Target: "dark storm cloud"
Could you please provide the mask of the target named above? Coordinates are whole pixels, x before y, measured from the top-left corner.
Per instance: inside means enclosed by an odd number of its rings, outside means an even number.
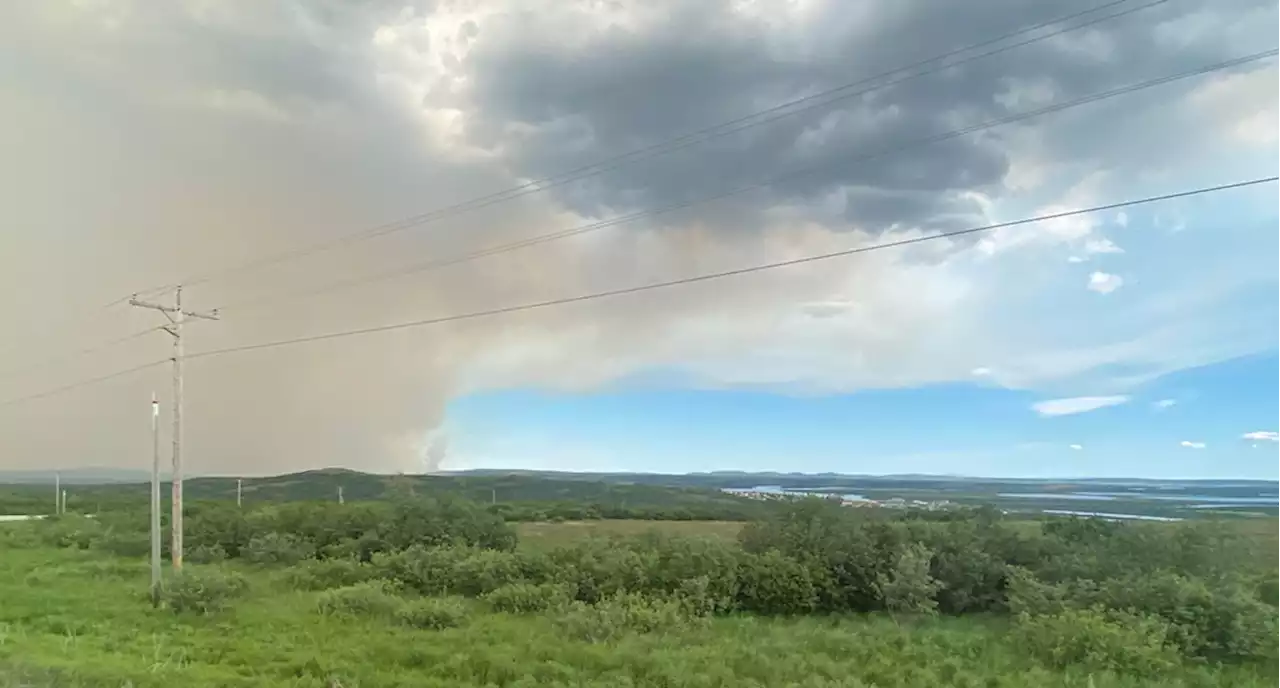
[[[668,3],[638,30],[603,21],[585,30],[575,24],[573,36],[557,36],[555,19],[512,13],[483,25],[465,68],[474,84],[467,110],[470,137],[482,146],[502,143],[519,173],[533,177],[552,175],[819,90],[849,82],[1100,4],[1014,0],[975,3],[895,2],[860,3],[828,2],[793,24],[776,11],[775,21],[729,14],[720,3],[686,0]],[[970,189],[996,195],[1011,163],[1004,132],[954,139],[859,163],[858,157],[1042,105],[1011,100],[1019,89],[1046,89],[1053,103],[1241,54],[1252,47],[1223,39],[1222,21],[1257,15],[1253,49],[1272,47],[1274,5],[1243,0],[1227,4],[1172,2],[857,98],[623,168],[559,190],[560,196],[581,212],[594,215],[681,203],[793,170],[813,169],[749,197],[756,210],[780,203],[802,204],[848,188],[844,219],[872,229],[901,224],[944,227],[976,219],[979,207],[956,194]],[[1074,140],[1050,142],[1053,149],[1078,156],[1107,141],[1096,120]],[[1168,100],[1169,91],[1132,96],[1116,107],[1143,111]],[[513,121],[534,126],[516,142],[503,137]],[[1136,1],[1095,16],[1141,5]]]
[[[1079,7],[1020,2],[763,2],[753,17],[736,14],[747,2],[548,0],[405,2],[50,0],[0,6],[0,177],[6,192],[0,235],[0,314],[19,333],[142,287],[232,266],[388,221],[455,204],[982,39]],[[1002,96],[1050,77],[1056,98],[1163,73],[1219,55],[1273,46],[1274,5],[1171,0],[1164,10],[1136,15],[1094,36],[1061,41],[916,81],[833,110],[788,119],[586,181],[405,232],[196,286],[185,297],[196,307],[228,306],[220,323],[192,327],[188,353],[482,310],[847,249],[877,239],[850,228],[917,224],[930,229],[969,223],[981,208],[971,189],[997,196],[1010,171],[1046,160],[1076,168],[1043,185],[1044,203],[1053,202],[1097,169],[1117,168],[1130,179],[1162,166],[1149,156],[1162,144],[1179,169],[1207,167],[1194,147],[1222,146],[1231,118],[1194,130],[1171,118],[1189,104],[1163,93],[1039,126],[956,139],[860,162],[851,157],[972,123],[1014,107]],[[431,434],[456,394],[510,387],[585,389],[656,369],[678,371],[706,386],[767,383],[831,391],[968,379],[973,367],[1019,355],[1021,380],[1055,379],[1118,359],[1205,361],[1193,336],[1115,352],[1105,332],[1061,350],[1010,315],[1003,329],[990,323],[1001,292],[1027,293],[1022,279],[1002,282],[939,249],[869,254],[725,281],[448,325],[191,360],[187,456],[194,470],[260,472],[334,465],[416,471],[445,459],[443,439]],[[4,460],[13,465],[142,464],[150,460],[146,410],[151,391],[168,389],[167,371],[158,367],[0,413]],[[664,231],[603,232],[256,310],[236,310],[236,302],[290,293],[557,231],[582,220],[571,212],[605,215],[678,203],[807,166],[816,170],[727,201],[654,219]],[[27,394],[169,356],[169,341],[159,336],[24,379],[6,395]],[[153,315],[119,305],[66,340],[25,339],[0,365],[19,368],[57,348],[93,344],[157,323]],[[1217,103],[1226,115],[1246,115],[1233,91]],[[827,317],[790,318],[796,308]]]

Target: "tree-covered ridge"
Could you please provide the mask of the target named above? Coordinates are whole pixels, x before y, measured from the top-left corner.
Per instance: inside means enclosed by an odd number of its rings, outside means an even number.
[[[345,502],[401,498],[457,497],[488,505],[510,520],[575,520],[597,518],[664,520],[747,520],[762,515],[770,506],[713,488],[624,483],[567,478],[550,480],[521,474],[457,475],[409,475],[387,476],[345,470],[329,469],[240,481],[243,502],[249,506],[298,501],[338,501],[339,489]],[[68,489],[68,510],[89,513],[129,508],[144,504],[150,488],[144,483],[80,485]],[[0,485],[0,514],[45,514],[52,509],[52,490],[50,485]],[[237,478],[194,478],[183,482],[188,502],[236,500]]]

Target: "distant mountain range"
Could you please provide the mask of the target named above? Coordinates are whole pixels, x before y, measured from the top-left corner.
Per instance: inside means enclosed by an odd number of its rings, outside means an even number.
[[[784,483],[815,485],[826,483],[834,485],[856,483],[862,485],[881,483],[938,483],[956,482],[998,484],[1028,484],[1081,483],[1115,485],[1176,485],[1186,487],[1244,485],[1275,486],[1277,481],[1238,479],[1175,479],[1070,477],[1052,478],[1006,478],[951,475],[906,474],[880,475],[825,473],[719,471],[680,474],[612,472],[597,473],[507,469],[475,469],[459,471],[440,471],[431,475],[443,477],[478,477],[509,476],[538,477],[554,480],[584,480],[614,483],[634,483],[658,485],[751,487]],[[150,481],[149,471],[103,467],[82,467],[56,471],[48,469],[20,470],[0,470],[0,484],[29,484],[52,483],[56,472],[64,484],[71,485],[137,483]],[[347,474],[373,476],[367,473],[341,468],[328,468],[267,477],[280,479],[294,477]],[[188,475],[192,479],[200,477],[234,477]],[[161,479],[167,480],[168,474],[164,472]]]

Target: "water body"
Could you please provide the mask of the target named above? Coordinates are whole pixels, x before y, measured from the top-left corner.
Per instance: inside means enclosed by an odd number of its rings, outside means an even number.
[[[1099,518],[1107,520],[1132,520],[1166,522],[1175,522],[1183,520],[1182,518],[1128,514],[1084,511],[1083,511],[1048,509],[1042,511],[1046,514],[1075,516]]]
[[[1097,501],[1113,501],[1119,498],[1138,500],[1164,501],[1169,502],[1228,504],[1243,506],[1249,505],[1262,506],[1273,506],[1280,505],[1280,500],[1273,496],[1243,497],[1200,495],[1163,495],[1129,492],[1071,492],[1055,493],[1033,492],[1020,492],[1018,493],[998,493],[998,497],[1026,499]]]
[[[1075,494],[1112,498],[1119,497],[1167,501],[1198,502],[1209,502],[1229,504],[1254,505],[1277,505],[1280,501],[1276,496],[1261,495],[1256,497],[1241,497],[1198,495],[1164,495],[1106,492],[1080,492]]]

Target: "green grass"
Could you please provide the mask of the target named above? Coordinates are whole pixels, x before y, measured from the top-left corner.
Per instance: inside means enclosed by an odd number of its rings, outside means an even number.
[[[92,551],[9,547],[0,540],[0,687],[288,686],[405,687],[556,686],[602,687],[659,686],[674,688],[789,686],[808,688],[894,688],[948,686],[999,688],[1044,687],[1275,686],[1275,673],[1247,667],[1184,667],[1178,674],[1149,679],[1045,668],[1028,657],[1004,621],[985,618],[907,620],[882,617],[820,617],[769,619],[739,616],[647,632],[627,632],[604,644],[579,640],[557,614],[518,616],[489,612],[479,600],[452,600],[467,617],[456,627],[423,631],[373,607],[363,614],[324,615],[317,604],[327,593],[291,590],[281,569],[237,568],[249,578],[249,592],[225,611],[203,616],[152,609],[145,599],[147,572],[144,562],[110,557]],[[574,524],[531,524],[526,527],[550,539],[578,533]],[[709,533],[727,533],[725,524],[685,524]]]
[[[535,547],[552,547],[571,543],[585,538],[608,536],[632,536],[655,531],[670,535],[693,536],[708,536],[732,539],[737,537],[745,523],[726,521],[660,521],[638,520],[597,520],[593,521],[533,522],[514,524],[522,544]]]

